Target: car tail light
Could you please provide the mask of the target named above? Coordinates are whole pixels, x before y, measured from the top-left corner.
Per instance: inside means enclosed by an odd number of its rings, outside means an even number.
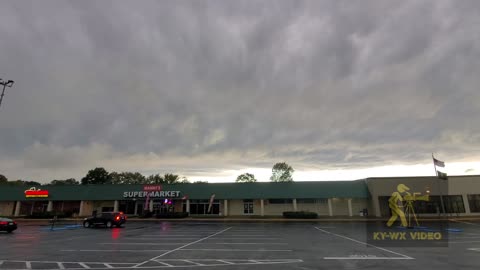
[[[0,221],[0,225],[8,225],[8,222],[4,221]]]
[[[120,220],[120,216],[116,216],[115,220],[118,220],[116,221]]]

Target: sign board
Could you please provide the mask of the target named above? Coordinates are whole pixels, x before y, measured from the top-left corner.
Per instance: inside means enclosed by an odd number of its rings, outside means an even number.
[[[26,199],[27,198],[45,198],[49,197],[49,193],[48,190],[42,190],[35,187],[33,187],[29,189],[24,191]]]

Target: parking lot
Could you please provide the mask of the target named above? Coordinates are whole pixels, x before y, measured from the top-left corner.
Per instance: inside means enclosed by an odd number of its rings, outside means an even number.
[[[461,229],[461,232],[451,233],[448,247],[382,247],[366,245],[366,223],[345,222],[299,223],[272,223],[194,222],[159,222],[130,222],[123,228],[108,229],[104,228],[87,229],[83,228],[49,231],[47,226],[24,225],[12,234],[0,233],[0,269],[127,269],[192,268],[197,267],[223,269],[354,269],[358,268],[371,269],[459,269],[478,269],[480,265],[480,223],[472,221],[452,222],[450,226]]]

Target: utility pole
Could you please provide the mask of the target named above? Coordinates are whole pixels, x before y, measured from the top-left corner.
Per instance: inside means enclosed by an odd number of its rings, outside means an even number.
[[[13,80],[3,81],[0,77],[0,85],[3,85],[2,94],[1,92],[0,99],[0,107],[2,103],[2,102],[5,92],[6,87],[12,87],[14,83],[14,81]]]

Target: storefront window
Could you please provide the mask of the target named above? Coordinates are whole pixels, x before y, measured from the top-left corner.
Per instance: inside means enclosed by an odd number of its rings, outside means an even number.
[[[469,194],[471,195],[467,195],[468,201],[470,207],[470,211],[473,213],[479,213],[480,211],[480,194]]]
[[[214,200],[214,201],[210,210],[210,212],[208,211],[209,205],[209,200],[191,200],[190,203],[190,214],[193,215],[207,215],[211,214],[212,215],[218,215],[220,211],[220,205],[219,200]],[[184,203],[184,211],[186,211],[186,206]]]

